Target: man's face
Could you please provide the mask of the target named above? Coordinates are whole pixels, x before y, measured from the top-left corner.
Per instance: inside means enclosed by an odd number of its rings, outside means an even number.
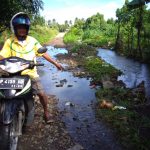
[[[23,37],[21,36],[26,36],[27,34],[27,30],[25,26],[26,25],[17,25],[17,27],[16,25],[17,35]]]

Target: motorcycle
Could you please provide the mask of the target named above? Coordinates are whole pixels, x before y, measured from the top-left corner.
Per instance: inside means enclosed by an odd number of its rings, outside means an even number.
[[[27,75],[20,75],[23,70],[35,68],[33,67],[37,66],[41,66],[45,65],[41,63],[36,63],[33,61],[31,61],[16,57],[10,57],[2,60],[0,60],[0,148],[4,150],[15,150],[17,149],[18,139],[22,134],[22,130],[24,125],[29,122],[33,121],[34,115],[34,100],[31,85],[31,80],[29,76]],[[43,47],[38,50],[38,53],[44,53],[48,50],[44,47]]]

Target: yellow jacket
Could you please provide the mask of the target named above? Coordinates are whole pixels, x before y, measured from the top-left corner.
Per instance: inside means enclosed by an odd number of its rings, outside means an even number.
[[[0,50],[0,55],[5,58],[12,57],[10,56],[15,56],[28,60],[36,61],[36,56],[42,56],[42,54],[39,54],[37,51],[38,49],[42,47],[38,41],[34,38],[30,36],[27,36],[26,40],[22,41],[24,42],[17,41],[19,40],[15,37],[12,37],[6,40],[6,41],[1,51]],[[35,69],[27,69],[22,72],[22,75],[28,75],[32,78],[36,78],[40,76],[37,73],[36,67],[33,68]]]

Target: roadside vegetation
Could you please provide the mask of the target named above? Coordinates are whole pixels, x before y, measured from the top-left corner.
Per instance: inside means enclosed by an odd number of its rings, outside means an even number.
[[[44,17],[40,15],[40,10],[42,10],[44,5],[42,0],[31,0],[33,1],[28,0],[18,1],[19,0],[14,0],[10,2],[9,0],[4,0],[0,6],[0,14],[6,14],[4,15],[0,15],[0,49],[2,48],[2,44],[3,46],[5,40],[11,36],[10,25],[10,21],[13,15],[14,15],[19,12],[25,12],[30,16],[31,22],[31,26],[29,35],[33,36],[34,37],[42,44],[44,44],[48,42],[59,32],[64,32],[71,24],[72,26],[72,21],[65,21],[64,24],[58,24],[55,19],[50,20],[46,21]]]
[[[48,42],[54,38],[58,32],[56,29],[52,29],[46,26],[43,26],[38,25],[31,27],[31,29],[29,35],[33,36],[35,38],[42,44],[44,44]]]
[[[107,23],[104,19],[104,16],[101,14],[97,13],[97,14],[90,17],[87,20],[81,19],[76,18],[74,26],[70,28],[69,32],[65,35],[64,40],[65,43],[68,44],[78,43],[80,42],[97,47],[110,47],[110,48],[114,45],[115,41],[115,36],[114,36],[116,32],[115,27],[115,21],[112,19],[108,19]]]
[[[59,32],[56,28],[52,27],[49,26],[44,18],[45,17],[43,17],[39,15],[35,15],[31,16],[31,24],[29,32],[29,35],[34,37],[35,38],[42,44],[44,44],[48,42],[55,37],[58,32]],[[0,33],[0,45],[2,46],[7,38],[9,38],[12,34],[11,30],[9,29],[11,28],[7,28],[7,29]]]
[[[147,150],[150,149],[149,137],[150,137],[149,131],[150,129],[150,116],[146,116],[149,115],[145,113],[147,108],[144,107],[144,103],[145,99],[144,94],[140,92],[139,88],[133,90],[120,87],[115,87],[109,89],[105,88],[98,90],[96,93],[98,101],[97,108],[97,118],[101,120],[103,120],[108,123],[108,127],[109,126],[117,133],[117,137],[125,149]]]
[[[29,34],[30,35],[37,39],[41,44],[44,44],[48,42],[55,37],[58,32],[56,29],[52,29],[46,26],[34,25],[36,26],[31,26],[31,28]],[[2,34],[1,32],[0,41],[0,45],[2,46],[7,38],[9,38],[11,35],[12,34],[10,30],[5,30]]]

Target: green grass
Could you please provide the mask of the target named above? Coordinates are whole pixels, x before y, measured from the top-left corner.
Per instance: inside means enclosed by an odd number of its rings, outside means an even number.
[[[35,26],[31,26],[29,33],[29,35],[33,36],[35,38],[42,44],[44,44],[48,42],[55,37],[58,32],[56,29],[52,29],[45,26],[41,26],[37,25]],[[10,37],[11,33],[10,30],[8,30],[4,31],[4,32],[0,34],[0,45],[3,45],[5,40]]]
[[[0,33],[0,45],[3,45],[5,40],[9,38],[10,36],[10,30],[7,30],[2,33]]]
[[[109,64],[97,57],[89,57],[91,58],[87,58],[85,62],[85,67],[88,72],[92,75],[94,83],[95,82],[101,82],[102,78],[108,76],[106,77],[116,78],[117,78],[117,77],[120,72],[120,71],[116,69],[111,65]]]
[[[146,150],[150,149],[150,144],[148,139],[144,137],[146,135],[142,135],[142,129],[145,129],[150,128],[150,118],[147,117],[136,112],[133,108],[133,107],[136,103],[138,103],[133,100],[138,97],[132,95],[132,94],[131,90],[127,89],[119,88],[114,88],[112,89],[99,89],[96,94],[98,99],[98,103],[99,105],[103,99],[108,100],[112,102],[116,105],[122,106],[128,108],[125,110],[121,109],[123,110],[115,109],[117,110],[107,109],[103,109],[98,107],[97,112],[97,117],[104,120],[104,121],[108,123],[113,130],[117,133],[118,138],[120,142],[124,147],[126,149]],[[146,131],[149,132],[149,129]]]
[[[29,34],[30,35],[37,39],[41,44],[46,44],[44,43],[48,42],[55,37],[55,35],[59,32],[57,30],[48,28],[49,27],[42,27],[38,25],[34,26],[33,26],[30,31]]]

